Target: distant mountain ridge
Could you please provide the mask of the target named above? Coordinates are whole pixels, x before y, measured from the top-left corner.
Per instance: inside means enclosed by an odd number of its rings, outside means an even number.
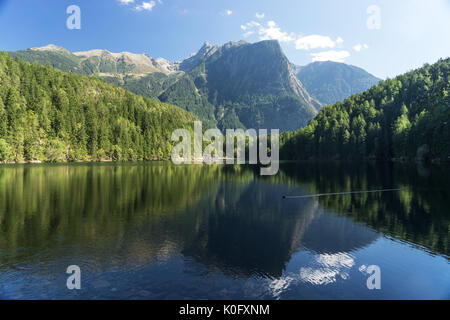
[[[230,42],[220,47],[206,43],[196,55],[181,63],[180,67],[185,73],[182,78],[173,85],[160,96],[160,100],[177,105],[186,105],[188,110],[202,118],[216,122],[219,128],[279,128],[283,131],[291,130],[304,126],[317,112],[321,107],[320,103],[311,97],[297,78],[288,60],[277,41],[264,41],[253,44],[242,42]],[[186,90],[195,93],[191,99],[185,100],[185,94]]]
[[[195,53],[191,54],[188,58],[181,62],[179,66],[179,69],[183,71],[189,71],[202,62],[202,60],[207,58],[215,53],[220,47],[218,46],[214,46],[208,41],[207,40],[197,53]]]
[[[155,59],[145,54],[135,54],[127,52],[113,53],[106,50],[95,50],[72,53],[64,48],[53,45],[9,53],[26,61],[51,65],[64,71],[86,75],[94,75],[135,93],[177,105],[194,114],[211,127],[217,126],[221,129],[234,128],[278,128],[282,131],[294,130],[304,126],[321,109],[321,104],[308,93],[296,76],[293,68],[277,41],[264,41],[253,44],[242,41],[228,43],[222,46],[215,46],[206,41],[199,51],[181,62],[170,62],[161,58]]]
[[[135,75],[159,72],[166,74],[174,72],[178,69],[177,64],[169,62],[161,58],[155,59],[146,54],[137,54],[128,52],[112,53],[107,50],[99,49],[81,52],[71,52],[64,48],[51,44],[46,46],[20,51],[10,52],[10,55],[21,59],[30,62],[36,61],[41,64],[49,63],[54,67],[66,72],[78,73],[84,75],[100,75],[105,74],[128,75]]]
[[[303,67],[296,66],[288,60],[277,41],[264,41],[253,43],[241,41],[225,43],[222,47],[205,42],[198,52],[179,62],[171,62],[161,58],[155,59],[146,54],[137,54],[128,52],[114,53],[104,50],[93,50],[73,53],[61,47],[53,45],[8,53],[13,56],[29,62],[36,62],[43,65],[48,63],[62,71],[95,76],[120,86],[134,93],[176,105],[196,115],[209,127],[216,126],[223,130],[230,128],[278,128],[282,131],[293,131],[305,126],[318,112],[322,106],[338,99],[342,100],[353,94],[364,90],[375,81],[370,75],[351,80],[355,74],[354,67],[341,64],[337,67],[333,64],[313,64]]]
[[[289,132],[281,136],[284,143],[280,153],[284,160],[303,159],[380,159],[384,160],[399,159],[415,159],[421,161],[450,161],[450,58],[442,59],[431,65],[427,64],[420,68],[380,83],[361,93],[352,96],[343,101],[323,108],[315,119],[310,122],[308,126],[293,133]]]
[[[329,61],[323,62],[314,62],[305,66],[294,66],[297,76],[311,95],[318,99],[322,104],[329,105],[344,100],[353,94],[357,94],[362,92],[379,83],[381,79],[377,78],[361,68],[355,66]]]

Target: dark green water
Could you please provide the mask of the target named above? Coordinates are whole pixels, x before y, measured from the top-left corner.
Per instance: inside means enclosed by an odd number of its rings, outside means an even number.
[[[260,178],[258,168],[250,166],[175,166],[169,163],[156,162],[143,164],[112,164],[30,165],[0,166],[0,299],[339,299],[450,299],[450,169],[443,167],[411,167],[386,165],[282,164],[278,176]],[[327,196],[284,200],[283,195],[303,195],[364,190],[397,189],[402,191]],[[66,289],[66,267],[77,264],[81,269],[81,290]],[[370,265],[378,265],[381,270],[381,290],[368,290],[366,282],[369,275],[363,269]]]

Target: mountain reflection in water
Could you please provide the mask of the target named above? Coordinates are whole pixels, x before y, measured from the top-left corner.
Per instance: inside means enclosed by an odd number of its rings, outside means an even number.
[[[354,165],[291,163],[282,164],[278,176],[260,177],[258,168],[253,166],[175,166],[169,163],[156,162],[141,164],[89,164],[0,166],[0,298],[172,299],[191,298],[197,299],[250,298],[275,299],[338,298],[449,298],[450,287],[449,244],[449,172],[447,168],[400,167],[389,165]],[[369,264],[380,265],[383,271],[383,290],[374,292],[367,289],[364,267]],[[399,192],[323,196],[319,198],[283,199],[284,195],[299,195],[381,189],[398,188]],[[73,264],[82,268],[82,291],[70,291],[65,288],[66,267]],[[413,276],[419,280],[412,283],[405,280]]]

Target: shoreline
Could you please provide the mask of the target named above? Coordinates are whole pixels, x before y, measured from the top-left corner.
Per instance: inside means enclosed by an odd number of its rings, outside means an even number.
[[[450,159],[446,160],[438,159],[431,159],[426,161],[415,159],[401,159],[397,158],[387,159],[375,159],[371,158],[363,159],[314,159],[288,159],[276,161],[280,163],[300,163],[304,162],[311,163],[377,163],[406,164],[421,165],[450,165]],[[96,161],[88,160],[66,161],[40,161],[36,160],[30,161],[10,162],[0,162],[0,167],[6,165],[21,165],[44,164],[104,164],[109,163],[116,164],[120,163],[124,164],[137,163],[162,162],[174,162],[170,159],[133,160],[119,161],[108,159],[106,160],[94,160]],[[229,158],[223,158],[221,164],[213,163],[209,164],[203,158],[202,162],[197,162],[201,159],[193,159],[190,165],[228,165],[225,161]],[[230,165],[250,165],[249,163],[239,164],[235,163]],[[180,165],[189,165],[184,163],[183,163]]]

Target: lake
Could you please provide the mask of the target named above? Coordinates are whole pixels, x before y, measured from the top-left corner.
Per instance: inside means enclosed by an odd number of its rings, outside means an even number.
[[[116,164],[0,165],[0,299],[450,299],[450,169],[445,166],[412,166],[401,164],[282,163],[278,175],[271,177],[261,177],[257,166],[178,166],[165,162]],[[76,265],[81,268],[81,290],[67,290],[67,266]],[[379,266],[381,289],[368,290],[369,266]],[[383,192],[325,195],[331,193],[399,189]]]

